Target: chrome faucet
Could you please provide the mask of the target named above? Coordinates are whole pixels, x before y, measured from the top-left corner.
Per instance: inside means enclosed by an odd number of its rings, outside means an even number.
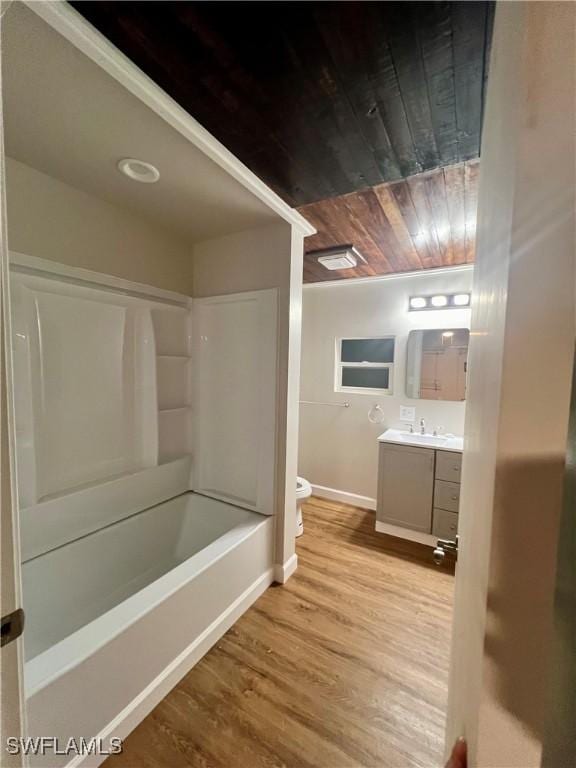
[[[425,422],[424,418],[421,418],[420,421],[420,433],[421,435],[425,435],[426,434],[425,429]]]

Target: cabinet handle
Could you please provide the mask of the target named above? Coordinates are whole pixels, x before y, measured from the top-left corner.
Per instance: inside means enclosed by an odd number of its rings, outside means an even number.
[[[458,496],[456,495],[452,495],[451,499],[454,501],[457,501],[458,500]]]
[[[458,471],[460,470],[460,467],[457,465],[456,464],[453,468],[453,470],[457,472]]]

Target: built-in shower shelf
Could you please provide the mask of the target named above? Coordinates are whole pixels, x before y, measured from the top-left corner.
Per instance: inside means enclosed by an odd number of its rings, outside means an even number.
[[[190,454],[191,448],[191,438],[190,434],[191,422],[191,405],[176,405],[178,406],[159,408],[158,413],[158,459],[160,463],[177,459]]]
[[[169,413],[181,411],[189,411],[191,407],[191,405],[184,405],[182,406],[162,408],[159,408],[159,413]]]
[[[159,354],[155,356],[159,359],[167,359],[184,360],[186,361],[191,360],[191,356],[189,355],[164,354]]]
[[[153,312],[156,348],[158,424],[158,460],[161,465],[190,454],[191,450],[191,360],[189,340],[189,312],[159,310]]]
[[[157,394],[158,408],[160,412],[172,411],[189,405],[191,398],[191,386],[190,377],[191,373],[190,356],[176,354],[156,355],[157,375]]]

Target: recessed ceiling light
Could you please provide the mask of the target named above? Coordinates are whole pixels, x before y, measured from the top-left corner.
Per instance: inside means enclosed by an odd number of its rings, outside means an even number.
[[[432,306],[437,307],[444,307],[448,304],[448,300],[447,296],[443,295],[436,295],[431,298],[431,302]]]
[[[468,292],[463,294],[458,294],[454,295],[453,300],[454,305],[459,306],[465,306],[469,305],[470,301],[470,295]]]
[[[117,166],[120,171],[132,180],[144,183],[154,183],[159,180],[160,174],[157,168],[151,164],[143,161],[131,158],[124,158],[118,162]]]
[[[414,309],[422,309],[426,307],[427,303],[426,298],[422,297],[412,297],[410,300],[410,307]]]

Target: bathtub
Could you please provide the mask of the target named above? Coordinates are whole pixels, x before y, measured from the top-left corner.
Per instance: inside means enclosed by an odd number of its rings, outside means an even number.
[[[50,735],[65,744],[69,739],[125,737],[273,581],[273,519],[193,493],[187,493],[26,562],[23,566],[23,585],[26,614],[25,645],[26,652],[25,677],[29,736]],[[98,765],[106,756],[68,757],[49,755],[33,757],[32,765]]]

